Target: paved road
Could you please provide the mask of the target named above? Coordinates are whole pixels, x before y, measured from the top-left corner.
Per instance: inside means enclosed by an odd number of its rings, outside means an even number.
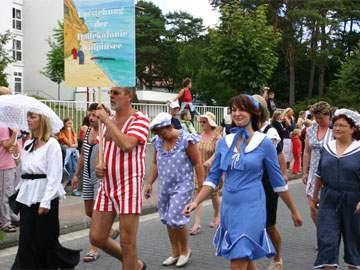
[[[304,188],[301,182],[296,180],[291,182],[290,189],[304,220],[304,226],[300,228],[295,228],[292,223],[289,213],[282,201],[279,206],[278,221],[283,240],[284,269],[293,270],[306,270],[311,269],[316,255],[315,247],[316,245],[314,227],[310,220],[309,215],[304,196]],[[148,269],[154,270],[161,269],[176,269],[176,267],[162,267],[161,263],[170,253],[170,246],[167,236],[165,226],[161,224],[156,213],[142,217],[138,237],[138,248],[140,257],[148,264]],[[214,230],[208,227],[212,216],[211,207],[207,201],[202,214],[203,219],[202,222],[203,230],[198,236],[190,236],[190,245],[193,252],[191,263],[185,268],[191,270],[200,270],[207,269],[212,270],[229,269],[229,262],[219,257],[214,257],[214,250],[211,243]],[[64,245],[71,248],[83,248],[82,256],[85,253],[88,241],[88,230],[81,231],[61,236],[61,240]],[[121,269],[120,263],[108,255],[101,253],[100,259],[93,263],[86,263],[81,262],[75,269]],[[13,260],[17,247],[0,250],[0,269],[9,269]],[[269,259],[258,260],[258,270],[266,269]]]

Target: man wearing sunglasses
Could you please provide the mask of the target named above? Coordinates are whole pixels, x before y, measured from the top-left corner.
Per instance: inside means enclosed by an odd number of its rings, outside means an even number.
[[[145,172],[145,151],[149,128],[149,120],[147,116],[131,107],[131,103],[133,98],[133,91],[125,87],[113,87],[109,92],[110,97],[111,109],[115,111],[115,115],[111,118],[101,107],[96,111],[96,115],[103,125],[103,156],[100,156],[96,169],[96,173],[98,177],[102,178],[94,208],[93,217],[90,233],[90,239],[92,244],[102,249],[109,254],[120,260],[124,270],[146,269],[146,264],[137,258],[136,243],[136,239],[139,217],[142,207],[142,194],[143,180]],[[114,219],[116,215],[119,215],[120,231],[120,244],[109,237],[109,232]]]

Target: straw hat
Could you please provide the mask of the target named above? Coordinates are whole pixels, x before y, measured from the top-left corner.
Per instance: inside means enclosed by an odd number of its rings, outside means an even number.
[[[215,121],[216,120],[216,116],[213,113],[209,112],[205,112],[205,114],[199,116],[201,117],[198,119],[205,118],[207,119],[210,126],[212,127],[216,127],[218,126]]]

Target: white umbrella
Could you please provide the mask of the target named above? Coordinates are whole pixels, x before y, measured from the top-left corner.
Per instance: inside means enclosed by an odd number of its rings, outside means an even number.
[[[28,130],[27,119],[27,113],[30,112],[41,114],[49,118],[51,123],[53,133],[58,133],[63,126],[62,121],[52,109],[40,101],[32,97],[21,95],[2,95],[0,98],[0,123],[6,126],[16,128],[23,130]]]

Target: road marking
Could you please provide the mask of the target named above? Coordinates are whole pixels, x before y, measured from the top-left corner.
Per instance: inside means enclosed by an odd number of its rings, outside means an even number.
[[[86,229],[82,230],[66,234],[60,236],[59,239],[60,243],[65,243],[71,241],[72,241],[86,237],[89,235],[89,229]],[[8,256],[11,256],[16,254],[18,247],[16,246],[14,247],[9,248],[1,250],[0,251],[0,258]],[[158,213],[154,213],[146,215],[140,217],[140,223],[143,223],[155,220],[155,219],[159,219],[159,217]],[[298,180],[293,180],[288,182],[288,185],[293,185],[302,183],[302,179],[296,179]],[[211,204],[211,200],[206,200],[208,201],[203,202],[203,206],[208,206]],[[117,222],[113,224],[117,227],[119,226],[119,222]]]

